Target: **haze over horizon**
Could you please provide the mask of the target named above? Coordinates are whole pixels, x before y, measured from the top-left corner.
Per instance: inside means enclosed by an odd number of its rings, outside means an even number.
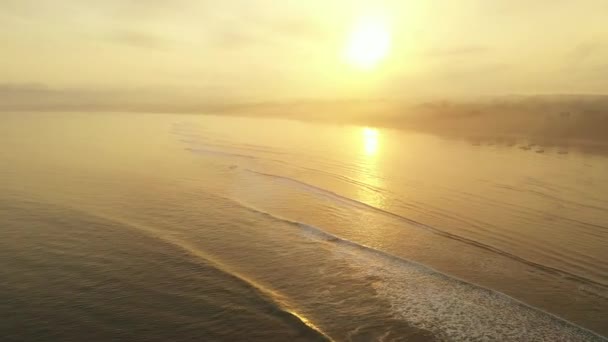
[[[0,289],[0,342],[97,341],[239,341],[256,342],[395,341],[608,342],[608,0],[94,0],[0,0]]]
[[[471,98],[512,94],[605,94],[608,86],[608,28],[605,24],[608,3],[600,0],[568,1],[491,1],[467,0],[456,3],[444,0],[420,1],[287,1],[262,5],[255,1],[110,1],[100,2],[65,0],[49,1],[9,0],[0,2],[0,21],[4,27],[0,32],[3,60],[0,66],[0,97],[17,107],[41,101],[41,106],[66,106],[78,99],[86,104],[125,105],[143,103],[174,105],[209,103],[278,102],[305,99],[325,100],[346,99],[384,99],[402,101],[429,98]],[[345,57],[348,49],[365,49],[367,45],[348,47],[349,39],[362,23],[371,20],[381,21],[382,25],[371,38],[361,33],[357,39],[386,40],[382,56],[370,56],[375,59],[364,68],[366,56]]]

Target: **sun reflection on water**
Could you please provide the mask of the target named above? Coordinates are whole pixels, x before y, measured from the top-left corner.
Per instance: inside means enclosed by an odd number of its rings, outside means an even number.
[[[382,181],[379,172],[379,155],[381,151],[381,132],[377,129],[369,127],[363,127],[360,132],[362,148],[361,153],[363,161],[360,165],[359,179],[370,187],[364,187],[359,189],[358,194],[359,199],[365,203],[380,208],[385,208],[385,199],[380,192],[373,190],[382,188]]]
[[[378,130],[373,128],[365,127],[362,132],[363,136],[364,153],[368,156],[372,156],[377,154],[378,150],[378,134],[379,136]]]

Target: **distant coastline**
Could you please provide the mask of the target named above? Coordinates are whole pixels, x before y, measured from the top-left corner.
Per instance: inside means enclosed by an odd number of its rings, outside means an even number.
[[[523,143],[534,145],[565,147],[574,146],[592,150],[608,151],[608,95],[601,94],[496,96],[473,100],[440,100],[409,102],[387,99],[365,100],[309,100],[256,102],[199,97],[192,94],[176,97],[169,94],[157,95],[134,91],[108,91],[102,92],[53,89],[38,85],[14,85],[0,84],[0,112],[63,112],[67,111],[98,112],[178,113],[273,117],[296,120],[365,125],[398,129],[408,129],[453,138],[470,140],[474,144],[516,145]]]

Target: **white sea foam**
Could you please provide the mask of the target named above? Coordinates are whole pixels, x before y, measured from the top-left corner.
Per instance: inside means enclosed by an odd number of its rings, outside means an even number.
[[[454,341],[606,341],[608,340],[575,324],[523,303],[502,293],[481,287],[447,275],[421,264],[394,256],[385,252],[333,235],[317,227],[286,219],[233,200],[240,205],[270,218],[290,224],[299,228],[302,236],[307,239],[333,245],[331,249],[333,257],[349,264],[360,273],[358,277],[364,279],[373,279],[373,284],[378,296],[392,304],[390,309],[397,319],[401,319],[414,327],[430,331],[440,339]]]

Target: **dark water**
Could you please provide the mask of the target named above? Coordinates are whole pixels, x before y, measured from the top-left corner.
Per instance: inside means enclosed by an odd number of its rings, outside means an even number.
[[[123,114],[3,114],[0,129],[0,333],[3,341],[166,340],[278,341],[289,340],[388,341],[468,340],[481,341],[601,341],[608,331],[608,158],[549,150],[541,154],[511,146],[474,146],[424,135],[367,128],[307,124],[289,121],[173,115]]]

